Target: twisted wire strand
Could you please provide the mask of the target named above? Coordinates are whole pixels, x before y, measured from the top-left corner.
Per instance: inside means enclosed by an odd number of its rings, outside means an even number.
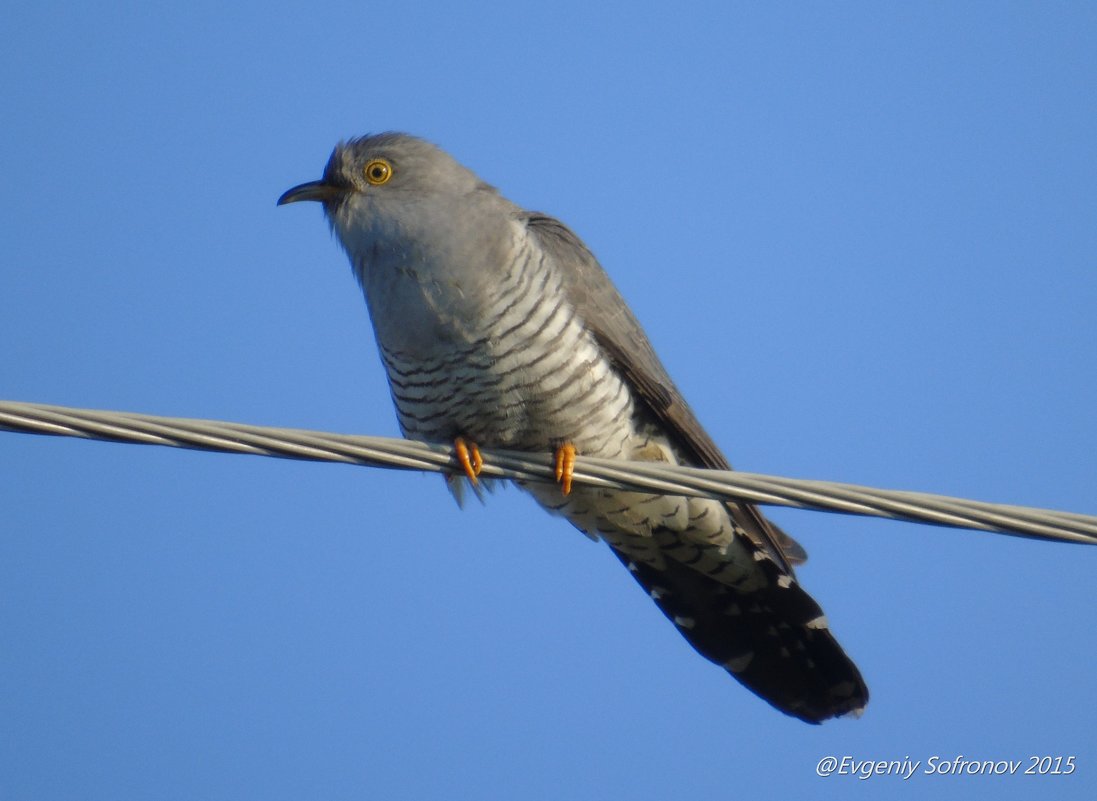
[[[736,471],[717,471],[647,462],[627,462],[580,457],[576,461],[573,484],[693,496],[887,518],[1051,540],[1097,544],[1097,516],[977,501],[918,492],[886,490],[835,482],[787,478]],[[24,402],[0,401],[0,430],[316,461],[329,461],[377,467],[461,474],[450,446],[399,439],[349,435],[198,419],[165,417],[134,413],[92,410]],[[484,460],[482,475],[519,481],[554,482],[551,456],[482,449]]]

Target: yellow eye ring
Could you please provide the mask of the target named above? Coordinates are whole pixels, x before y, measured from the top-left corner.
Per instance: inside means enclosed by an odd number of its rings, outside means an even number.
[[[382,185],[388,182],[392,176],[393,171],[390,163],[384,159],[373,159],[368,162],[363,169],[364,176],[368,183],[377,186]]]

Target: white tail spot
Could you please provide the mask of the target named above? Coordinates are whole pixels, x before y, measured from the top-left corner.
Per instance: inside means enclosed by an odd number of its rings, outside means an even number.
[[[821,615],[804,624],[806,628],[819,630],[828,628],[828,621],[825,615]]]
[[[777,585],[781,588],[787,588],[791,586],[792,582],[792,577],[788,575],[780,575],[777,580]]]
[[[844,681],[831,686],[832,693],[837,696],[846,697],[853,695],[855,688],[854,682]]]
[[[692,629],[695,625],[695,621],[693,618],[676,616],[673,620],[676,625],[686,629]]]
[[[754,656],[754,652],[748,652],[740,656],[731,659],[722,664],[724,668],[733,673],[741,673],[750,663]]]

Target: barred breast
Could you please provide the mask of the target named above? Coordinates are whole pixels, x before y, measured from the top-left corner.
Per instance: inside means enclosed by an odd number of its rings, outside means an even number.
[[[430,348],[401,349],[400,337],[377,337],[401,429],[410,438],[443,443],[462,435],[482,446],[548,453],[568,441],[583,455],[676,463],[680,460],[670,442],[636,409],[630,392],[566,297],[559,272],[521,228],[515,227],[510,267],[459,328],[433,340]],[[709,569],[718,580],[747,592],[759,585],[763,576],[753,568],[751,556],[737,538],[725,506],[713,500],[580,487],[566,497],[553,485],[531,484],[524,486],[545,509],[564,516],[592,538],[603,539],[641,563],[663,570],[668,554]]]
[[[429,348],[404,348],[400,336],[377,336],[402,432],[409,438],[445,442],[462,435],[483,446],[547,452],[564,441],[570,441],[583,453],[611,458],[621,457],[633,432],[633,404],[627,386],[612,369],[566,297],[559,272],[515,225],[513,255],[508,268],[457,325],[434,339]]]

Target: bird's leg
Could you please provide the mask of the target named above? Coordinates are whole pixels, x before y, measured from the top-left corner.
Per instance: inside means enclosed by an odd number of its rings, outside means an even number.
[[[567,496],[571,492],[575,461],[577,452],[575,446],[568,441],[556,448],[554,461],[555,465],[555,478],[562,486],[562,495]]]
[[[483,459],[476,443],[467,441],[462,437],[458,436],[454,441],[455,454],[458,462],[473,486],[477,485],[478,481],[477,477],[480,473],[483,465]]]

